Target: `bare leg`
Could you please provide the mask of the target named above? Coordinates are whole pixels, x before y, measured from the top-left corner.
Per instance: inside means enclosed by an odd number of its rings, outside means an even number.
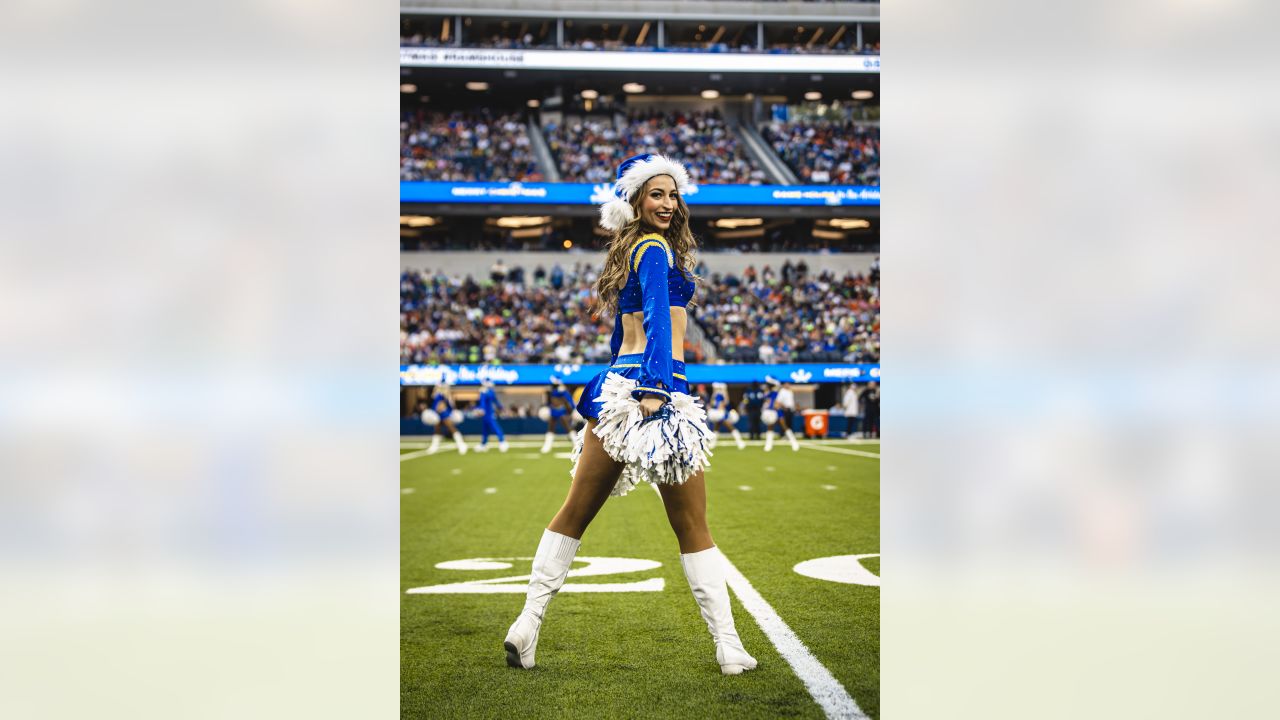
[[[681,485],[658,485],[669,521],[677,537],[681,553],[693,553],[711,548],[714,544],[706,520],[706,497],[704,472],[700,471]]]
[[[604,450],[601,442],[593,431],[597,421],[589,420],[587,425],[583,451],[579,459],[576,473],[565,501],[561,508],[548,526],[548,530],[577,539],[581,538],[587,527],[607,500],[623,469],[623,465],[612,459]]]

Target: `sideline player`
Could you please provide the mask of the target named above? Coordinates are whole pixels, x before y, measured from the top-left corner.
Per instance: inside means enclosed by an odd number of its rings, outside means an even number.
[[[498,420],[497,411],[503,407],[496,395],[492,380],[485,378],[482,382],[482,389],[477,405],[482,413],[482,435],[480,444],[477,448],[477,452],[485,452],[489,449],[488,440],[491,433],[496,435],[499,441],[499,450],[504,453],[508,451],[509,447],[502,429]]]

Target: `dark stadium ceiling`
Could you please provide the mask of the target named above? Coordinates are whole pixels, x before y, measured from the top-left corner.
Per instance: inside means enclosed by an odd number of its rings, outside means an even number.
[[[417,91],[402,96],[402,102],[411,103],[426,95],[430,107],[461,109],[480,106],[524,106],[529,99],[543,100],[557,95],[572,96],[585,89],[595,90],[602,96],[613,95],[618,103],[625,97],[642,102],[646,96],[683,96],[695,99],[704,90],[717,89],[722,99],[737,99],[746,94],[786,97],[788,102],[801,102],[807,92],[821,92],[823,101],[853,102],[850,94],[856,90],[869,90],[876,94],[867,103],[879,105],[879,75],[867,73],[748,73],[585,71],[563,72],[538,70],[439,68],[405,68],[401,69],[401,83],[415,84]],[[645,93],[632,95],[623,92],[622,85],[633,82],[645,85]],[[467,90],[466,83],[478,81],[488,83],[488,89],[483,91]]]

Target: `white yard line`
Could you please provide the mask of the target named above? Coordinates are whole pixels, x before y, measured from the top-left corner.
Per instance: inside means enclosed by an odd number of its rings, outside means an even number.
[[[866,719],[867,717],[840,682],[817,659],[745,577],[726,557],[725,564],[727,582],[745,609],[750,613],[762,630],[803,683],[811,695],[824,711],[828,718]]]
[[[880,459],[879,454],[845,448],[835,447],[830,447],[819,444],[804,442],[800,447],[816,450],[841,454]]]

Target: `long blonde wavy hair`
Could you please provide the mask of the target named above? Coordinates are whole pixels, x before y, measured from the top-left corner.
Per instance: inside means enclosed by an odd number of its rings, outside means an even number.
[[[603,312],[616,313],[618,306],[618,299],[628,277],[628,253],[645,234],[660,233],[669,244],[675,257],[675,263],[685,277],[697,283],[701,280],[694,272],[698,244],[689,227],[690,214],[682,195],[677,194],[677,201],[672,220],[665,233],[644,224],[641,218],[640,206],[651,178],[629,199],[635,218],[614,233],[606,248],[606,260],[595,286],[597,297],[596,315]]]

